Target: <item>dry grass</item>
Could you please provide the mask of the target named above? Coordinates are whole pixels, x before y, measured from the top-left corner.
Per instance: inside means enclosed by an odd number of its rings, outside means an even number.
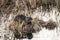
[[[51,10],[52,7],[57,7],[60,11],[59,7],[60,8],[59,4],[60,6],[60,1],[58,0],[0,0],[0,8],[1,14],[3,11],[4,15],[6,12],[8,14],[12,12],[18,12],[18,10],[21,11],[21,10],[25,12],[25,15],[29,15],[27,14],[30,13],[32,11],[37,10],[35,9],[40,8],[40,6],[44,7],[41,9],[46,11],[48,8],[48,11]]]

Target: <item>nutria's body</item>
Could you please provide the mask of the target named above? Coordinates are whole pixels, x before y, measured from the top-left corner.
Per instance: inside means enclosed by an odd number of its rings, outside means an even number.
[[[25,38],[32,39],[33,35],[32,33],[35,33],[40,31],[41,29],[41,27],[45,27],[47,29],[51,30],[56,28],[57,26],[57,24],[56,23],[52,21],[44,22],[43,20],[33,19],[31,17],[27,17],[23,15],[17,15],[10,26],[10,30],[12,30],[13,31],[16,38],[18,39]],[[18,36],[17,37],[17,35],[18,35]]]

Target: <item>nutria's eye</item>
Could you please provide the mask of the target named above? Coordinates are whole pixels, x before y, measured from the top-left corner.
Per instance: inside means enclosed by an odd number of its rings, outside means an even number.
[[[16,21],[21,20],[25,20],[26,16],[22,15],[17,15],[14,20]]]
[[[33,37],[32,33],[27,33],[27,35],[28,39],[32,39]]]

